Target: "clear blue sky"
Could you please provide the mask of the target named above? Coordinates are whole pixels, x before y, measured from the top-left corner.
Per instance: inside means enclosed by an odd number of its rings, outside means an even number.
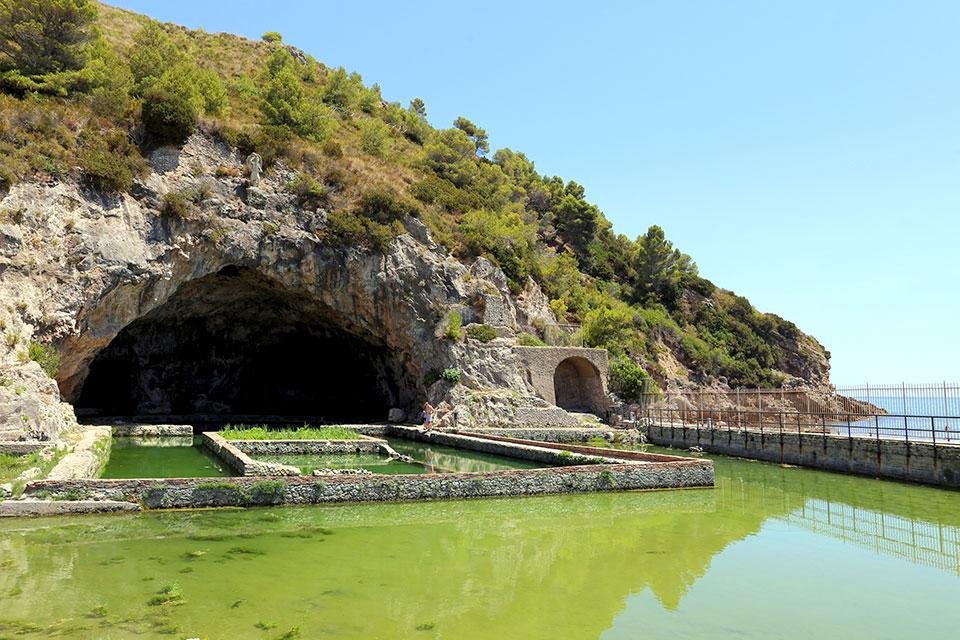
[[[620,232],[634,237],[656,222],[677,246],[694,257],[705,277],[748,298],[758,307],[794,321],[832,351],[834,383],[955,380],[960,378],[958,324],[960,210],[960,4],[954,0],[906,2],[877,0],[586,2],[376,2],[116,0],[121,6],[192,27],[257,37],[269,29],[328,64],[360,72],[367,83],[379,82],[387,100],[425,99],[432,124],[447,126],[461,113],[488,129],[492,149],[506,146],[527,153],[541,172],[579,181]]]

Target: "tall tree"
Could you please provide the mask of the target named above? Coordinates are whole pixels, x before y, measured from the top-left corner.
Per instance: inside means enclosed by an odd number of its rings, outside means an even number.
[[[679,293],[678,288],[681,277],[685,274],[696,274],[696,267],[691,258],[673,247],[672,243],[666,239],[663,229],[657,225],[652,225],[645,235],[637,239],[637,249],[634,259],[634,266],[637,273],[637,281],[636,292],[641,301],[648,301],[652,297],[671,306]]]
[[[46,75],[81,70],[87,61],[87,45],[97,36],[93,24],[97,16],[96,4],[87,0],[0,0],[0,73],[12,72],[36,80]]]
[[[134,90],[136,95],[142,95],[150,88],[158,84],[165,73],[177,66],[189,63],[185,54],[178,46],[167,32],[156,22],[150,21],[141,28],[134,36],[129,60],[129,64],[135,83]]]
[[[554,224],[558,232],[566,243],[573,247],[576,254],[582,263],[589,260],[588,249],[589,245],[593,241],[598,228],[598,223],[601,216],[599,209],[584,199],[585,192],[583,187],[574,181],[570,181],[563,189],[558,201],[553,210]]]
[[[461,116],[454,121],[454,127],[464,132],[474,143],[477,155],[484,155],[489,152],[489,146],[487,132],[466,118]]]
[[[426,108],[424,101],[420,97],[416,97],[410,101],[409,107],[409,111],[413,114],[421,118],[426,118],[427,115]]]

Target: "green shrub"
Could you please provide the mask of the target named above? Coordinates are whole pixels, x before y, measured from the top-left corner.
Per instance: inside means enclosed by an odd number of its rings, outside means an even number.
[[[141,118],[145,130],[154,144],[161,145],[181,145],[191,136],[198,122],[198,113],[187,95],[180,93],[175,93],[159,88],[151,88],[145,93],[141,114]]]
[[[262,480],[254,483],[250,486],[247,492],[248,502],[256,505],[279,504],[283,502],[286,495],[287,486],[285,482],[278,480]]]
[[[263,41],[274,44],[278,44],[282,42],[282,35],[278,32],[274,31],[270,31],[265,33],[260,37]]]
[[[38,363],[47,375],[53,378],[56,374],[59,367],[61,358],[59,353],[52,346],[31,340],[28,350],[29,358]]]
[[[462,337],[462,316],[457,310],[450,310],[447,316],[446,328],[444,333],[444,337],[451,340],[460,340]]]
[[[323,104],[307,97],[303,87],[297,65],[288,51],[281,47],[277,47],[268,60],[264,78],[265,82],[260,108],[264,116],[271,125],[285,127],[314,142],[324,142],[333,129],[335,114]]]
[[[164,195],[161,209],[161,213],[166,216],[176,218],[186,218],[192,210],[190,201],[181,190],[176,192],[169,192]]]
[[[461,373],[459,369],[453,368],[445,368],[440,374],[440,379],[453,384],[458,384],[461,379]]]
[[[359,78],[356,74],[348,75],[344,68],[340,67],[328,74],[323,95],[323,102],[342,110],[349,110],[358,98],[360,85]]]
[[[545,342],[541,339],[535,335],[523,332],[519,334],[518,339],[518,344],[522,346],[545,346]]]
[[[472,324],[467,329],[467,335],[471,338],[484,343],[489,342],[497,337],[497,334],[494,328],[485,324]]]
[[[265,426],[228,425],[218,433],[222,438],[229,440],[355,440],[360,438],[356,431],[339,426],[313,427],[307,425],[294,429],[287,428],[283,429],[269,429]]]
[[[417,204],[397,194],[391,190],[383,188],[378,188],[367,191],[362,195],[356,211],[357,213],[377,222],[383,224],[401,220],[407,216],[416,217],[420,215],[420,209]]]
[[[128,191],[131,187],[133,182],[133,175],[130,167],[126,159],[103,144],[92,144],[81,148],[78,154],[78,161],[84,181],[96,190],[109,193],[120,193]]]
[[[611,390],[625,402],[638,402],[644,394],[655,390],[656,384],[646,371],[626,355],[621,355],[614,358],[610,364],[610,380]]]
[[[386,252],[394,238],[404,232],[403,225],[397,220],[387,225],[347,211],[332,211],[327,218],[327,226],[319,236],[323,242],[333,245],[341,244],[350,245],[357,245],[375,250],[382,253]]]
[[[341,145],[337,142],[333,140],[326,140],[321,147],[322,152],[327,156],[333,158],[339,158],[343,157],[343,151]]]
[[[325,207],[328,203],[329,198],[326,188],[309,176],[300,174],[287,185],[289,190],[295,195],[296,199],[297,205],[303,208],[314,209]]]
[[[448,211],[461,213],[475,209],[480,209],[483,205],[482,199],[476,195],[455,186],[448,181],[436,176],[429,176],[411,186],[411,193],[417,200],[429,204],[436,204]]]
[[[382,157],[386,155],[390,138],[390,130],[388,126],[378,119],[368,119],[362,121],[359,125],[361,142],[360,143],[361,149],[365,152],[375,156]]]
[[[292,137],[291,131],[285,127],[271,126],[265,126],[259,128],[254,135],[247,134],[239,136],[237,147],[246,154],[255,151],[260,155],[265,167],[273,165],[277,159],[286,155],[290,152]]]
[[[517,211],[504,211],[497,213],[485,210],[474,210],[464,215],[461,229],[467,249],[472,255],[488,257],[500,267],[513,286],[522,286],[530,272],[530,258],[531,230]]]

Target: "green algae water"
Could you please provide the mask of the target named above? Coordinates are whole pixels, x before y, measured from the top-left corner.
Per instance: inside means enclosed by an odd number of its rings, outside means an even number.
[[[535,462],[440,445],[390,437],[389,442],[393,450],[408,456],[417,462],[413,463],[392,459],[385,455],[367,453],[353,454],[301,454],[259,455],[253,456],[258,460],[282,463],[299,467],[302,472],[309,475],[316,469],[362,469],[381,474],[408,474],[492,471],[535,468],[546,466]]]
[[[311,454],[258,455],[252,456],[258,460],[298,466],[304,474],[311,475],[315,469],[363,469],[379,474],[418,474],[427,472],[424,466],[392,459],[388,456],[370,453],[361,453],[357,454],[325,454],[321,455]]]
[[[188,477],[219,477],[232,475],[230,469],[221,461],[202,448],[200,436],[144,438],[123,437],[113,438],[110,456],[101,478],[165,478]]]
[[[406,455],[424,464],[430,473],[460,472],[485,472],[518,469],[540,468],[548,465],[531,461],[436,444],[396,438],[388,438],[391,447],[399,453]]]
[[[106,639],[178,638],[237,639],[318,638],[719,639],[956,639],[960,596],[960,493],[724,458],[716,458],[717,489],[597,494],[462,501],[143,513],[130,515],[0,520],[0,637]]]

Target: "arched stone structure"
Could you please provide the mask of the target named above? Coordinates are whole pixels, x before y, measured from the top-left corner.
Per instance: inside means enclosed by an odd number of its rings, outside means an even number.
[[[607,350],[570,347],[517,347],[516,350],[525,366],[528,383],[539,397],[557,406],[570,411],[593,413],[601,417],[605,416],[609,403],[607,395],[608,357]]]
[[[595,366],[588,360],[579,356],[572,356],[560,362],[554,373],[554,392],[556,405],[568,411],[597,413],[604,405],[604,392],[599,372]]]

